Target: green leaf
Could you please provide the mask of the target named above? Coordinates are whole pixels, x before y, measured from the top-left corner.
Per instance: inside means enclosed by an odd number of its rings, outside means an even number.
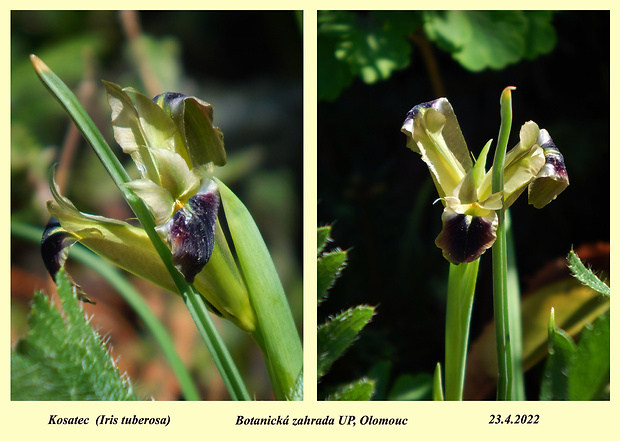
[[[581,283],[606,296],[610,296],[610,288],[589,269],[583,264],[578,255],[571,250],[568,255],[567,259],[569,268],[572,273]]]
[[[548,327],[549,335],[549,351],[541,384],[540,400],[561,400],[565,401],[570,399],[569,392],[569,374],[576,352],[576,345],[570,336],[564,331],[555,326],[555,317],[553,309],[552,310]]]
[[[438,362],[433,377],[433,389],[432,393],[433,401],[444,401],[444,397],[442,381],[441,372],[441,366]]]
[[[318,100],[334,100],[339,96],[343,89],[347,88],[353,81],[354,77],[347,64],[337,59],[335,55],[338,40],[334,38],[326,36],[319,36],[319,42],[317,50],[317,66]]]
[[[341,386],[334,392],[328,396],[327,401],[368,401],[373,397],[375,388],[375,381],[366,378],[362,378],[354,382]]]
[[[489,68],[494,69],[502,69],[511,64],[518,62],[526,54],[526,36],[528,32],[528,20],[521,11],[428,11],[425,16],[425,23],[424,28],[427,36],[441,48],[452,53],[453,58],[459,62],[466,69],[476,72]]]
[[[542,11],[530,10],[522,12],[528,21],[528,31],[525,35],[526,43],[526,47],[524,55],[527,59],[531,60],[540,55],[544,55],[550,53],[554,48],[557,42],[557,37],[555,29],[552,24],[554,11]]]
[[[433,393],[433,376],[426,373],[422,373],[414,375],[408,374],[401,375],[396,379],[388,396],[388,400],[395,401],[410,401],[431,400]]]
[[[59,295],[64,313],[64,317],[53,305],[52,301],[41,293],[35,293],[32,309],[29,316],[29,329],[27,335],[18,342],[11,356],[11,400],[137,400],[130,382],[120,374],[100,337],[90,326],[84,317],[84,312],[63,270],[59,270],[57,279]]]
[[[592,324],[585,327],[580,338],[569,375],[569,395],[571,400],[594,400],[601,397],[601,393],[609,383],[610,379],[610,315],[608,311],[600,317]]]
[[[369,84],[388,79],[394,71],[408,66],[411,47],[404,35],[402,23],[396,23],[386,26],[381,16],[376,16],[345,11],[320,11],[318,16],[319,58],[319,89],[319,99],[333,99],[352,81],[352,75],[360,77],[365,83]]]
[[[335,55],[337,59],[344,61],[349,65],[352,73],[359,76],[367,84],[372,84],[390,78],[393,72],[408,66],[411,47],[402,36],[388,30],[380,28],[380,24],[374,23],[369,23],[369,27],[365,29],[355,29],[337,44]]]
[[[346,264],[347,252],[340,250],[336,250],[331,252],[323,253],[317,260],[317,291],[319,303],[323,298],[324,299],[329,289],[333,284],[336,279],[341,273]]]
[[[231,190],[218,179],[214,178],[219,186],[223,208],[249,295],[250,303],[254,310],[258,321],[257,330],[252,334],[263,351],[277,400],[289,399],[302,369],[303,359],[301,343],[287,298],[272,259],[260,233],[249,211]]]
[[[330,239],[332,227],[328,225],[329,226],[325,226],[317,228],[317,256],[323,251]]]
[[[357,338],[359,333],[371,320],[375,312],[375,307],[361,305],[354,308],[351,308],[343,312],[319,326],[317,334],[317,346],[318,350],[317,371],[317,379],[321,379],[337,359],[352,345]]]

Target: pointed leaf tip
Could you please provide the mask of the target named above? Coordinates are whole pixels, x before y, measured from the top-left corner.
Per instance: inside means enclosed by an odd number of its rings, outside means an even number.
[[[31,62],[37,73],[49,72],[50,70],[48,66],[37,56],[35,54],[31,54],[30,57]]]

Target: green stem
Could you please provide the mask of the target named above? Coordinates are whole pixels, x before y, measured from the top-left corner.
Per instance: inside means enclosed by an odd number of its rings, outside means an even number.
[[[192,317],[202,337],[210,351],[215,364],[226,385],[233,400],[250,400],[249,394],[234,363],[220,337],[208,313],[205,313],[206,307],[201,297],[174,267],[170,251],[155,231],[155,223],[145,204],[130,190],[126,186],[120,185],[130,181],[129,176],[86,111],[85,111],[69,88],[35,55],[31,55],[31,60],[40,79],[70,116],[98,156],[112,178],[117,185],[147,234],[170,274]]]
[[[508,307],[510,315],[511,356],[512,374],[512,400],[525,401],[525,389],[523,369],[523,339],[520,290],[518,274],[512,229],[510,210],[505,210],[505,225],[507,244],[507,253],[508,263],[507,267]]]
[[[513,365],[510,335],[510,323],[507,280],[507,252],[505,222],[505,209],[503,208],[497,211],[498,219],[497,238],[493,246],[492,254],[493,266],[493,284],[494,310],[498,366],[498,383],[497,396],[498,400],[511,400],[513,396],[512,381],[512,369]],[[504,168],[505,158],[512,120],[511,92],[515,87],[506,87],[503,92],[500,100],[501,108],[501,122],[497,148],[495,154],[492,176],[492,188],[493,194],[504,190]]]
[[[200,397],[198,390],[190,374],[175,349],[172,339],[162,324],[152,312],[137,290],[122,276],[118,270],[103,259],[82,246],[77,245],[72,248],[71,253],[72,257],[99,273],[123,298],[132,308],[156,341],[170,365],[178,381],[184,399],[188,401],[199,401]],[[36,243],[40,243],[43,231],[41,228],[14,221],[11,221],[11,235]]]
[[[480,259],[474,261],[457,265],[450,264],[448,287],[446,322],[445,353],[445,401],[459,401],[463,399],[467,350],[472,309]]]

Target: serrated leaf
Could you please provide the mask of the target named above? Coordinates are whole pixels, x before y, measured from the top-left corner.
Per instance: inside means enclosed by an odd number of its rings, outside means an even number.
[[[610,296],[610,288],[591,271],[593,270],[587,269],[575,252],[571,250],[568,255],[567,259],[569,268],[572,273],[581,283],[606,296]]]
[[[333,284],[336,279],[340,274],[346,263],[347,255],[347,251],[338,250],[322,254],[317,260],[317,291],[319,303],[326,295],[328,290]]]
[[[375,381],[366,378],[362,378],[354,382],[341,386],[333,393],[328,396],[327,401],[368,401],[373,397],[375,388]]]
[[[565,401],[570,399],[569,392],[569,377],[568,375],[572,365],[576,351],[576,345],[570,336],[564,331],[555,326],[555,319],[553,310],[552,309],[548,327],[549,333],[549,351],[541,384],[540,396],[540,400],[560,400]]]
[[[133,400],[137,399],[128,380],[120,375],[98,334],[92,329],[84,317],[84,313],[71,286],[63,270],[60,270],[57,278],[58,290],[64,313],[64,318],[54,306],[51,300],[40,293],[35,293],[32,309],[29,318],[29,329],[27,335],[19,341],[11,355],[11,400]]]
[[[330,240],[330,238],[332,227],[328,225],[329,226],[317,227],[317,257],[323,251],[327,244]]]
[[[323,377],[337,359],[352,345],[357,338],[359,333],[371,320],[375,312],[375,308],[371,306],[360,305],[354,308],[351,308],[330,319],[318,327],[317,338],[318,357],[317,364],[317,379]]]
[[[569,376],[569,395],[571,400],[593,400],[599,398],[601,392],[609,382],[610,378],[610,315],[608,311],[600,317],[591,325],[586,326],[581,334]]]

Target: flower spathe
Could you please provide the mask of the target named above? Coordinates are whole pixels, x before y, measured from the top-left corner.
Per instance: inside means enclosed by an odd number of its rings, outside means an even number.
[[[492,170],[486,171],[486,160],[491,141],[484,146],[477,160],[473,162],[452,107],[445,97],[412,107],[400,130],[407,135],[407,147],[420,155],[430,171],[444,209],[442,220],[443,227],[435,242],[447,260],[454,264],[472,262],[495,243],[498,221],[497,210],[508,208],[527,187],[529,202],[537,208],[541,208],[554,199],[569,185],[563,158],[547,132],[532,121],[527,122],[521,127],[519,143],[506,154],[504,169],[504,189],[492,194]]]
[[[123,151],[131,156],[140,174],[138,178],[123,185],[143,201],[153,215],[157,232],[171,249],[173,263],[186,280],[201,294],[212,311],[232,321],[245,331],[252,332],[256,329],[256,316],[250,304],[246,286],[229,248],[218,221],[220,198],[218,185],[211,177],[213,167],[226,164],[222,133],[213,124],[213,112],[211,106],[203,101],[177,93],[161,94],[153,100],[130,88],[124,89],[113,83],[104,82],[107,92],[115,138]],[[48,210],[58,223],[50,223],[43,238],[42,251],[52,278],[63,264],[67,254],[67,248],[77,241],[118,266],[175,293],[176,286],[144,230],[123,221],[82,213],[65,197],[61,195],[52,172],[50,182],[54,200],[48,202]]]

